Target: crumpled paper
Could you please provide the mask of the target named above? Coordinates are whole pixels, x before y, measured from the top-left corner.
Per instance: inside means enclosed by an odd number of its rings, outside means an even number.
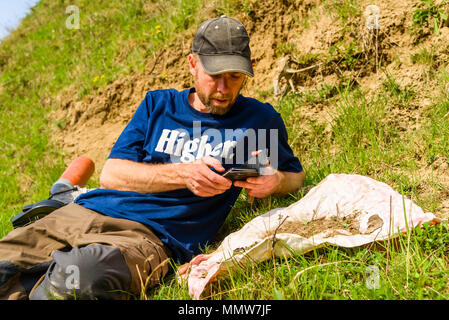
[[[365,176],[346,174],[331,174],[311,190],[300,200],[287,207],[274,209],[255,218],[246,224],[239,230],[227,236],[215,251],[206,255],[198,255],[187,264],[180,266],[177,273],[178,282],[186,281],[189,289],[189,295],[194,299],[199,299],[206,286],[218,277],[225,274],[236,267],[251,263],[261,262],[274,256],[281,257],[289,257],[292,250],[302,253],[312,250],[323,245],[328,244],[345,247],[354,247],[394,237],[400,233],[430,221],[439,222],[433,213],[425,212],[417,205],[391,188],[386,184]],[[298,234],[280,232],[282,224],[298,222],[305,223],[322,219],[342,218],[355,217],[359,230],[354,234],[344,230],[326,230],[306,238]]]

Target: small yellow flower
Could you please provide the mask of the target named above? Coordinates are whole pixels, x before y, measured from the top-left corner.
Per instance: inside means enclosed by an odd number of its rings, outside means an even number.
[[[161,31],[159,28],[157,31],[156,29],[156,34],[160,33]]]
[[[156,29],[160,29],[162,27],[160,25],[156,25],[155,27]]]
[[[98,76],[95,76],[93,80],[95,83],[98,79]]]
[[[104,77],[104,75],[100,75],[102,76],[99,78],[103,79]]]

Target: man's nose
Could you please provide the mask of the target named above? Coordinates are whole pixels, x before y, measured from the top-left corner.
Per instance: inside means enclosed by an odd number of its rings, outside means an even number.
[[[228,81],[226,77],[224,76],[219,76],[217,80],[217,91],[221,92],[222,93],[227,93],[229,90]]]

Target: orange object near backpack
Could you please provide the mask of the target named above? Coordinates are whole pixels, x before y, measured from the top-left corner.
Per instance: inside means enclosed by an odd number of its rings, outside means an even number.
[[[61,178],[68,180],[74,185],[85,185],[94,172],[95,168],[94,162],[88,157],[84,156],[81,156],[74,159],[61,176]]]

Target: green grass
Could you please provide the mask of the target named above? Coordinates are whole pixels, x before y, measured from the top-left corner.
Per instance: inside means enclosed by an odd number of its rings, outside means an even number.
[[[23,22],[20,28],[0,45],[0,186],[0,237],[12,229],[11,218],[21,211],[22,206],[47,198],[50,187],[64,170],[64,154],[50,140],[51,128],[64,125],[63,120],[52,122],[47,114],[59,106],[47,103],[62,90],[77,88],[77,99],[93,93],[120,76],[142,71],[150,57],[163,47],[172,44],[180,34],[192,32],[198,23],[205,5],[213,4],[218,14],[234,15],[242,11],[249,16],[262,4],[257,1],[221,1],[180,0],[154,1],[55,1],[43,0]],[[416,95],[422,89],[405,85],[393,74],[384,73],[384,80],[374,94],[346,79],[338,85],[324,84],[312,90],[297,94],[290,93],[274,104],[285,120],[291,145],[307,172],[306,186],[316,185],[330,173],[353,173],[366,175],[387,183],[403,194],[414,199],[426,211],[435,212],[447,191],[437,175],[431,179],[420,175],[421,166],[449,160],[449,75],[444,64],[436,64],[435,54],[424,49],[412,56],[412,63],[429,67],[428,78],[437,82],[430,105],[422,110],[423,123],[412,131],[403,127],[403,118],[420,102]],[[330,246],[317,249],[302,255],[295,253],[289,258],[274,258],[259,264],[251,264],[232,273],[205,295],[212,299],[449,299],[448,224],[444,223],[437,226],[428,226],[400,236],[396,241],[379,243],[359,248],[347,249]],[[239,229],[251,219],[273,208],[287,206],[304,196],[305,189],[284,198],[274,197],[249,205],[242,194],[215,240],[205,251],[212,251],[226,235]],[[319,58],[338,59],[340,67],[349,71],[365,64],[358,53],[358,43],[349,36],[329,50],[329,57],[304,54],[299,57],[304,64],[313,63]],[[343,1],[323,3],[326,12],[339,19],[343,29],[348,31],[363,10],[357,1]],[[151,299],[189,299],[188,288],[177,283],[173,273],[147,295]],[[80,10],[80,29],[67,29],[65,7],[76,4]],[[313,118],[308,115],[317,105],[329,109],[325,118]],[[278,46],[277,54],[296,53],[295,46],[285,43]],[[378,287],[373,288],[366,284],[372,277],[371,268],[378,270]],[[274,91],[266,90],[254,93],[262,99],[270,97]],[[425,184],[435,192],[421,194]]]
[[[341,25],[343,26],[354,20],[352,19],[361,13],[362,8],[357,0],[334,0],[332,1],[324,1],[324,7],[327,12],[330,16],[337,16]]]
[[[412,55],[412,62],[417,64],[428,65],[433,66],[434,63],[437,57],[436,57],[435,53],[432,52],[432,50],[428,50],[427,48],[423,48],[420,52],[417,53]]]

